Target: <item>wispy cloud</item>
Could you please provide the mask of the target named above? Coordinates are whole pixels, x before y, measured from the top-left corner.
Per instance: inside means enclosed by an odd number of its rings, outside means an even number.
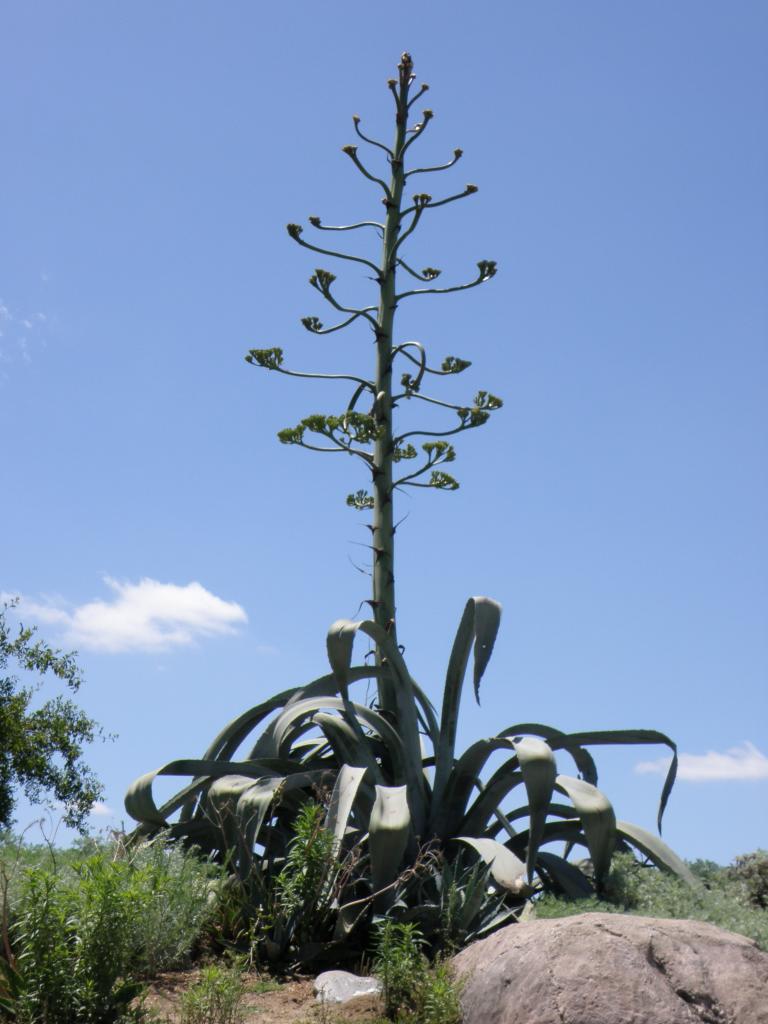
[[[94,601],[69,609],[62,602],[53,600],[39,601],[22,598],[17,612],[23,616],[62,628],[65,642],[79,648],[112,653],[136,651],[163,651],[191,645],[200,637],[235,633],[237,626],[247,623],[247,616],[240,604],[226,601],[210,592],[197,582],[181,585],[144,578],[137,583],[123,582],[107,577],[103,580],[112,592],[110,599]]]
[[[41,312],[37,312],[27,315],[21,315],[12,309],[0,298],[0,363],[10,364],[19,357],[28,364],[32,361],[32,349],[30,343],[30,335],[39,343],[45,344],[45,338],[40,338],[39,329],[47,320],[47,316]],[[4,379],[8,375],[3,373]]]
[[[110,817],[114,816],[114,811],[103,802],[97,801],[91,806],[90,815],[94,817]]]
[[[724,753],[712,751],[700,755],[683,753],[679,755],[678,779],[693,782],[726,781],[731,780],[738,781],[768,779],[768,758],[749,741],[744,741],[742,745],[728,749]],[[656,760],[641,762],[634,767],[637,773],[666,773],[671,760],[665,756]]]

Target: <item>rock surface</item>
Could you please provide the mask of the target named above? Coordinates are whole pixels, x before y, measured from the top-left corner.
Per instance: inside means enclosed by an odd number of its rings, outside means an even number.
[[[314,983],[314,990],[317,1002],[332,1003],[345,1003],[352,999],[362,996],[373,995],[379,995],[382,990],[381,982],[373,977],[358,976],[342,970],[331,970],[318,975]]]
[[[768,1024],[768,957],[752,941],[702,922],[648,918],[614,914],[592,913],[570,917],[514,924],[467,948],[453,960],[457,976],[463,980],[462,1001],[465,1024]]]

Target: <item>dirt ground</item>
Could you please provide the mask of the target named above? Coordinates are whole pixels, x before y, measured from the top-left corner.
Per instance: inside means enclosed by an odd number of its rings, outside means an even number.
[[[354,1024],[381,1020],[383,1016],[381,1001],[377,997],[363,996],[342,1005],[321,1005],[316,1002],[312,990],[313,980],[309,978],[285,981],[275,990],[266,992],[248,991],[259,987],[256,976],[246,984],[246,994],[243,1004],[245,1024]],[[180,1020],[178,1008],[182,995],[198,978],[199,970],[163,974],[150,985],[142,1001],[149,1018],[159,1024],[177,1024]]]

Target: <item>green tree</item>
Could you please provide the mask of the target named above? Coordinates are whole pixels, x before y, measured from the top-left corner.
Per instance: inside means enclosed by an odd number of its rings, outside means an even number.
[[[73,654],[55,650],[36,635],[36,630],[21,624],[14,630],[8,621],[8,612],[17,602],[13,601],[0,607],[0,829],[12,825],[17,790],[21,789],[32,804],[50,804],[55,800],[63,806],[63,821],[82,832],[92,805],[102,794],[102,787],[82,758],[83,746],[101,734],[100,727],[69,698],[60,694],[34,707],[35,699],[49,673],[69,691],[77,692],[83,678]],[[16,675],[20,671],[31,679],[25,683]]]

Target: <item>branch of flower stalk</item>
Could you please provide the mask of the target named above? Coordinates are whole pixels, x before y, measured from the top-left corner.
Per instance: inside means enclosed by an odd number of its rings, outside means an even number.
[[[441,271],[430,267],[425,268],[421,273],[410,267],[402,258],[398,258],[395,262],[409,274],[416,279],[425,282],[433,280],[440,275]]]
[[[352,314],[349,318],[341,323],[329,328],[325,328],[320,320],[315,317],[305,317],[301,319],[301,323],[309,332],[320,336],[329,334],[342,329],[348,326],[361,316],[365,316],[365,311],[359,310]],[[368,307],[369,312],[374,307]]]
[[[391,159],[394,159],[394,155],[391,149],[384,144],[368,137],[363,133],[359,126],[361,119],[358,115],[353,115],[353,121],[355,130],[358,136],[364,141],[372,145],[381,149],[388,154]]]
[[[357,147],[353,145],[347,145],[342,148],[342,152],[348,155],[360,172],[369,180],[379,185],[383,190],[388,201],[392,202],[392,194],[387,184],[381,179],[370,173],[364,166],[357,155]]]
[[[461,199],[474,194],[478,191],[478,187],[472,184],[468,184],[462,192],[452,195],[441,200],[432,201],[431,196],[428,202],[424,204],[425,208],[433,209]],[[402,213],[403,216],[412,212],[418,207],[416,206],[405,209]]]
[[[445,164],[421,168],[416,168],[409,171],[404,174],[406,179],[412,175],[422,173],[429,173],[439,171],[446,170],[454,166],[463,155],[463,151],[458,148],[454,150],[454,157]]]
[[[425,109],[422,114],[423,120],[412,129],[409,129],[411,136],[405,143],[402,148],[400,155],[401,160],[408,149],[424,132],[430,121],[434,116],[434,112],[429,109]],[[410,109],[411,103],[409,103],[407,109]]]
[[[292,239],[302,246],[320,254],[329,255],[333,257],[363,264],[373,270],[378,276],[379,268],[370,261],[364,258],[322,248],[314,245],[306,241],[301,237],[303,229],[300,225],[291,223],[287,225],[287,231]]]
[[[496,274],[496,265],[494,261],[481,261],[478,263],[479,273],[477,278],[470,282],[460,285],[442,288],[435,288],[415,289],[398,294],[395,298],[397,302],[407,297],[415,295],[440,294],[445,294],[456,292],[473,288],[491,279]]]
[[[383,234],[384,226],[378,222],[370,221],[365,221],[347,225],[332,226],[323,224],[318,216],[310,216],[308,219],[311,225],[317,229],[328,231],[347,231],[369,226],[374,228]]]

